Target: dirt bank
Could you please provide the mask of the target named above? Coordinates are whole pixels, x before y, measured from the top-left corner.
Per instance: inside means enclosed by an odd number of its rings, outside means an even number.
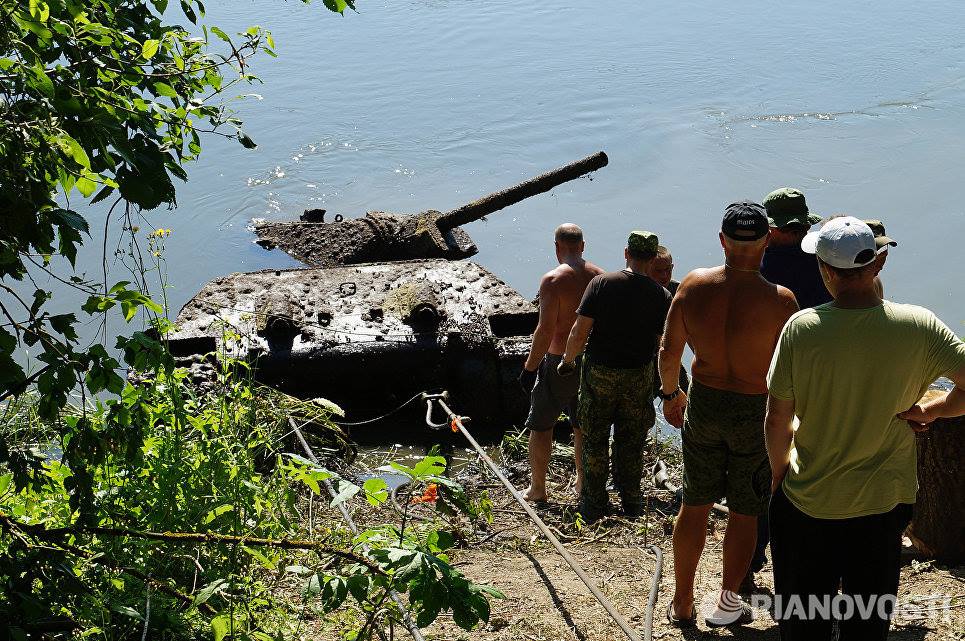
[[[490,641],[604,641],[624,639],[622,633],[558,554],[540,536],[510,495],[479,474],[470,462],[464,468],[464,480],[472,492],[487,486],[494,502],[492,523],[474,534],[474,538],[451,555],[453,562],[472,580],[497,586],[508,598],[494,602],[489,623],[471,632],[463,631],[445,614],[425,632],[427,639]],[[698,629],[683,632],[667,625],[663,614],[673,591],[673,562],[669,537],[674,507],[673,497],[667,491],[650,491],[647,518],[631,522],[616,514],[592,526],[581,526],[573,520],[571,448],[556,444],[551,467],[551,500],[537,509],[584,568],[638,632],[643,632],[644,613],[655,565],[654,556],[644,549],[650,543],[660,546],[665,553],[662,579],[654,619],[654,639],[725,638],[779,640],[778,628],[765,611],[758,611],[755,623],[732,629],[708,631],[701,620]],[[917,560],[909,553],[903,564],[899,603],[919,611],[920,619],[904,616],[892,627],[891,639],[932,641],[965,638],[965,567],[948,568]],[[706,547],[699,567],[696,581],[698,600],[719,589],[724,521],[715,517],[708,527]],[[508,471],[517,487],[525,487],[526,466],[520,461],[523,439],[509,439],[502,448]],[[334,639],[340,624],[335,618],[318,616],[307,621],[306,638]],[[770,594],[773,588],[770,564],[757,576],[758,593]],[[672,459],[672,446],[658,446],[661,458],[669,459],[671,474],[679,484],[680,464]],[[939,610],[942,603],[934,595],[950,598],[951,609]],[[651,465],[657,456],[650,454],[647,462]],[[611,503],[619,505],[614,494]]]

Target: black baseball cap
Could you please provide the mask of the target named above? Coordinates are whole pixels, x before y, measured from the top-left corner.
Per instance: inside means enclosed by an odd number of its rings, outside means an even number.
[[[744,200],[728,205],[724,213],[721,229],[725,236],[738,241],[753,241],[764,237],[769,233],[770,223],[766,210],[762,205],[749,200]]]

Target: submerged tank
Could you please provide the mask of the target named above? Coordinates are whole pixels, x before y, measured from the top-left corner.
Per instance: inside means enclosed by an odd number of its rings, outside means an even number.
[[[257,380],[300,398],[325,397],[342,406],[351,422],[388,412],[421,391],[448,390],[458,411],[472,416],[480,433],[494,435],[523,419],[528,404],[516,381],[538,318],[538,308],[484,267],[464,259],[478,250],[460,226],[606,165],[608,159],[602,152],[445,213],[432,210],[413,215],[370,212],[361,218],[325,223],[319,210],[308,211],[301,222],[258,223],[255,228],[262,245],[280,248],[310,266],[306,268],[237,273],[210,281],[180,310],[170,342],[172,353],[191,368],[196,382],[202,385],[214,369],[218,355],[227,354],[253,364]],[[414,402],[403,416],[421,421],[425,405]],[[377,425],[367,434],[384,439]]]

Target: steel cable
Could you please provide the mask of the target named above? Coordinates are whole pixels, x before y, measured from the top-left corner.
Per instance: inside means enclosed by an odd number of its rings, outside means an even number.
[[[639,636],[630,625],[594,583],[571,554],[564,547],[518,491],[506,478],[485,451],[472,436],[464,426],[461,417],[455,414],[444,401],[442,395],[434,398],[449,418],[453,431],[461,432],[485,463],[524,510],[540,531],[574,571],[630,641],[641,641]]]

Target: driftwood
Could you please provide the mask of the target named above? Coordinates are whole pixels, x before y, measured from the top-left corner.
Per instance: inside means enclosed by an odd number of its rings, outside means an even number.
[[[929,430],[917,434],[917,457],[919,488],[912,522],[907,533],[915,545],[924,555],[949,563],[960,563],[965,561],[965,417],[938,420],[931,425]]]

